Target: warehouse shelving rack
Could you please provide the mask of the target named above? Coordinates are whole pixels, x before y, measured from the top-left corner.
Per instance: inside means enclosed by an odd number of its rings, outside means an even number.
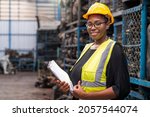
[[[138,59],[139,59],[138,63],[139,63],[138,73],[136,73],[140,75],[136,76],[131,76],[130,78],[130,82],[139,86],[139,87],[138,91],[131,91],[130,95],[139,99],[149,99],[150,97],[150,92],[149,94],[150,88],[150,81],[147,81],[146,76],[146,45],[147,35],[146,37],[147,31],[147,5],[148,0],[144,0],[143,3],[136,7],[129,9],[125,10],[123,14],[123,16],[124,24],[127,24],[127,19],[126,19],[129,15],[130,19],[132,17],[131,21],[129,25],[136,25],[133,27],[131,27],[132,33],[137,37],[132,37],[136,40],[133,41],[137,41],[137,44],[125,44],[125,46],[127,46],[131,48],[135,48],[134,52],[135,54],[138,50],[139,52],[140,53],[136,56],[139,56],[135,61]],[[130,27],[126,27],[125,25],[123,26],[124,31],[123,36],[124,37],[123,40],[131,38],[124,32]],[[140,15],[139,17],[131,15],[133,14],[136,15]],[[131,24],[132,22],[132,21],[137,23]],[[139,34],[137,34],[137,31],[139,31]],[[132,57],[133,57],[136,55],[134,54]],[[130,36],[133,34],[128,35]],[[135,39],[138,38],[138,40]],[[134,18],[136,19],[133,19]]]
[[[57,59],[57,51],[59,44],[58,37],[57,39],[57,34],[56,30],[55,30],[49,29],[51,30],[38,30],[37,33],[37,61],[41,60],[43,61],[47,61],[52,60],[55,59],[53,60]]]
[[[36,33],[36,63],[38,71],[39,69],[44,62],[52,60],[56,60],[58,56],[59,42],[58,41],[56,28],[58,24],[57,24],[58,22],[56,21],[60,20],[60,0],[55,1],[47,0],[36,0],[36,13],[37,25],[38,25]]]
[[[87,42],[89,37],[88,36],[87,32],[86,31],[85,23],[86,21],[81,18],[81,2],[84,2],[80,0],[78,2],[78,11],[76,15],[77,15],[77,16],[76,20],[74,20],[72,15],[71,18],[72,16],[72,21],[67,24],[67,29],[68,30],[64,31],[65,36],[65,40],[62,43],[62,47],[61,45],[62,51],[63,60],[64,66],[64,70],[67,72],[69,72],[70,68],[73,66],[77,59],[79,57],[82,50]],[[86,40],[82,38],[84,32],[84,37],[86,33],[87,37],[87,38],[85,37],[87,41],[84,41]],[[72,7],[74,1],[73,1],[69,3]]]
[[[59,45],[60,45],[57,37],[57,31],[55,30],[49,29],[45,30],[47,29],[41,29],[37,30],[37,46],[36,44],[37,48],[36,59],[37,63],[36,61],[37,64],[38,78],[41,78],[41,72],[43,68],[42,68],[46,63],[47,65],[48,61],[52,60],[56,60],[58,58],[58,54],[57,56]],[[44,69],[45,71],[45,68]],[[46,77],[46,74],[45,75]]]
[[[147,80],[146,75],[146,45],[147,35],[146,37],[147,31],[147,9],[149,1],[147,0],[143,0],[139,5],[133,6],[129,8],[122,7],[124,8],[120,11],[122,12],[113,10],[113,14],[115,18],[114,29],[114,40],[118,41],[118,36],[119,38],[119,40],[122,45],[127,56],[127,58],[129,69],[130,78],[131,86],[131,91],[128,97],[128,99],[150,99],[150,81]],[[122,0],[123,6],[127,5],[126,4],[126,2],[130,3],[133,1],[129,0]],[[116,2],[118,0],[113,0],[113,2],[112,4]],[[118,22],[118,19],[122,19],[120,20]],[[120,38],[120,34],[121,32],[121,36]],[[122,28],[122,32],[121,30]]]
[[[76,61],[78,57],[79,57],[82,50],[84,48],[85,42],[81,42],[81,35],[82,31],[86,30],[86,27],[82,27],[78,26],[79,27],[76,27],[72,29],[65,31],[65,35],[76,35],[77,40],[75,40],[76,42],[68,44],[66,44],[66,40],[67,41],[66,39],[63,45],[63,47],[65,51],[64,55],[65,54],[66,56],[67,51],[71,50],[73,50],[69,52],[70,55],[64,57],[64,69],[68,72],[69,70],[73,65]],[[73,38],[75,38],[74,36],[72,39],[70,40],[73,41]]]

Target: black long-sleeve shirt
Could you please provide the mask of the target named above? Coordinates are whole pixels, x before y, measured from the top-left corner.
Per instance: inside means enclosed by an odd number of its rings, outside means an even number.
[[[112,86],[112,87],[114,91],[117,96],[116,100],[117,99],[123,99],[129,94],[130,90],[130,86],[129,75],[128,71],[126,58],[123,52],[122,46],[117,43],[114,46],[113,51],[112,49],[112,54],[110,58],[109,62],[107,66],[106,73],[107,78],[106,81],[106,86],[107,88]],[[70,74],[70,77],[74,85],[76,85],[79,80],[81,80],[81,75],[82,67],[85,63],[90,57],[94,52],[96,50],[93,50],[89,49],[83,56],[80,60],[73,68]]]

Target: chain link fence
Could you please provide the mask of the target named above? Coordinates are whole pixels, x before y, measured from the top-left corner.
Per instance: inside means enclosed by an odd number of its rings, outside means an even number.
[[[141,35],[141,15],[142,5],[139,5],[139,6],[129,9],[125,10],[123,13],[123,42],[124,52],[126,53],[128,64],[129,71],[130,77],[134,77],[139,78],[140,76],[140,58],[141,42],[140,43]]]

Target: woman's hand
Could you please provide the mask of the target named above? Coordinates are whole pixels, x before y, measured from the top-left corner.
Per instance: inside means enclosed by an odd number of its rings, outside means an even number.
[[[69,84],[63,81],[63,82],[59,80],[56,80],[56,85],[60,88],[58,89],[64,93],[67,93],[70,89]]]
[[[84,99],[86,96],[86,92],[82,89],[80,81],[78,81],[78,84],[74,86],[74,89],[72,95],[77,98],[82,99]]]

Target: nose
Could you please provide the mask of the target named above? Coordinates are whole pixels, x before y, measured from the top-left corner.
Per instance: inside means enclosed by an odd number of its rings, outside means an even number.
[[[95,30],[96,29],[94,24],[93,26],[92,24],[91,30]]]

